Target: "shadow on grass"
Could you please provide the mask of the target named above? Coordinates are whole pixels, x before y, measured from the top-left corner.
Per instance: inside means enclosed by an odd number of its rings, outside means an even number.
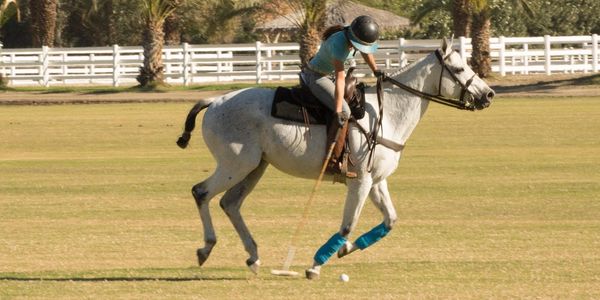
[[[198,274],[199,270],[194,267],[181,269],[175,268],[126,269],[103,270],[69,273],[71,272],[60,273],[52,271],[25,273],[13,272],[0,273],[0,281],[31,282],[42,282],[46,281],[51,282],[140,282],[153,281],[172,282],[195,281],[225,281],[230,280],[235,281],[249,279],[243,274],[237,274],[238,270],[225,268],[203,270],[203,274]]]
[[[521,85],[501,86],[491,86],[496,92],[503,93],[523,92],[548,91],[558,89],[562,87],[569,86],[579,86],[600,85],[600,73],[592,75],[574,78],[555,80],[544,80],[533,83],[525,84]]]
[[[78,277],[24,277],[0,276],[0,281],[38,282],[113,282],[138,282],[151,281],[174,282],[197,281],[212,281],[247,280],[247,278],[229,277],[150,277]]]

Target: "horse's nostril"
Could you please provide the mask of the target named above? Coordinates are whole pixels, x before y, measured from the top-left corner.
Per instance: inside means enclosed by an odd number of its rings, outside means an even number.
[[[494,98],[495,94],[495,92],[493,91],[489,91],[487,95],[486,96],[487,100],[490,101]]]

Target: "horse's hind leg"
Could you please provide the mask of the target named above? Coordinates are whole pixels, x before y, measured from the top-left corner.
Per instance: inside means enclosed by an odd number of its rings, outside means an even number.
[[[339,249],[338,254],[340,258],[353,252],[359,249],[363,250],[387,235],[387,234],[392,228],[397,218],[397,215],[387,187],[387,182],[384,180],[372,186],[369,196],[376,207],[380,210],[384,217],[383,223],[375,227],[370,231],[364,234],[353,243],[347,242]]]
[[[257,249],[257,246],[249,230],[246,225],[240,212],[241,206],[244,200],[254,188],[269,164],[265,161],[261,161],[258,167],[249,174],[241,181],[227,191],[220,201],[220,205],[232,223],[244,245],[245,249],[250,256],[246,263],[249,268],[256,274],[260,265]]]
[[[245,168],[238,165],[236,169],[230,161],[226,166],[219,164],[216,170],[209,178],[193,187],[192,191],[200,216],[203,225],[205,246],[197,250],[198,262],[200,266],[207,260],[217,240],[209,209],[209,202],[214,196],[232,187],[244,179],[256,166]]]

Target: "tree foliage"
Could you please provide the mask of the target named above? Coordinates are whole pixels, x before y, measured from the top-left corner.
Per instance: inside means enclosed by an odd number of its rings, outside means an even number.
[[[53,32],[53,41],[55,46],[104,46],[112,44],[127,45],[140,45],[142,41],[142,32],[145,24],[142,18],[143,0],[17,0],[21,18],[12,13],[3,14],[0,19],[3,23],[1,35],[4,47],[33,47],[32,35],[40,28],[45,29],[47,25],[36,25],[37,9],[32,14],[34,6],[43,3],[57,3],[56,12],[56,28]],[[531,0],[531,10],[536,12],[536,18],[530,18],[511,0],[489,0],[493,7],[491,13],[490,36],[499,36],[582,35],[600,33],[600,0]],[[258,18],[254,15],[270,0],[171,0],[177,2],[175,14],[177,21],[174,42],[203,43],[215,43],[248,42],[256,40],[257,36],[253,29]],[[431,11],[420,18],[414,28],[399,33],[394,37],[419,38],[438,38],[452,35],[454,26],[452,12],[444,7],[461,0],[354,0],[363,4],[382,9],[407,17],[415,16],[428,4],[433,4]],[[274,2],[305,1],[309,0],[286,0]],[[8,0],[2,3],[14,3]]]

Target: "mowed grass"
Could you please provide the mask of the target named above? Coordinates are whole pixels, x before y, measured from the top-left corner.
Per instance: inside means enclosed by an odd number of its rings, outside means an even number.
[[[378,244],[340,260],[332,257],[318,281],[269,275],[269,268],[279,268],[287,253],[289,242],[314,182],[290,177],[270,167],[241,210],[258,244],[264,267],[256,277],[245,268],[246,252],[230,223],[214,198],[211,207],[219,241],[203,268],[196,267],[195,249],[202,245],[202,229],[190,190],[192,185],[206,178],[216,166],[197,131],[189,149],[181,150],[174,145],[191,104],[133,104],[0,107],[0,298],[190,298],[211,299],[320,298],[340,299],[383,298],[600,298],[600,97],[583,98],[525,99],[498,99],[489,110],[470,114],[432,104],[408,143],[397,172],[388,180],[399,218],[394,230]],[[344,185],[323,184],[309,215],[310,221],[300,236],[293,269],[300,272],[311,263],[315,250],[340,228]],[[380,213],[367,202],[354,237],[382,222]],[[346,284],[337,279],[342,272],[351,276]]]

